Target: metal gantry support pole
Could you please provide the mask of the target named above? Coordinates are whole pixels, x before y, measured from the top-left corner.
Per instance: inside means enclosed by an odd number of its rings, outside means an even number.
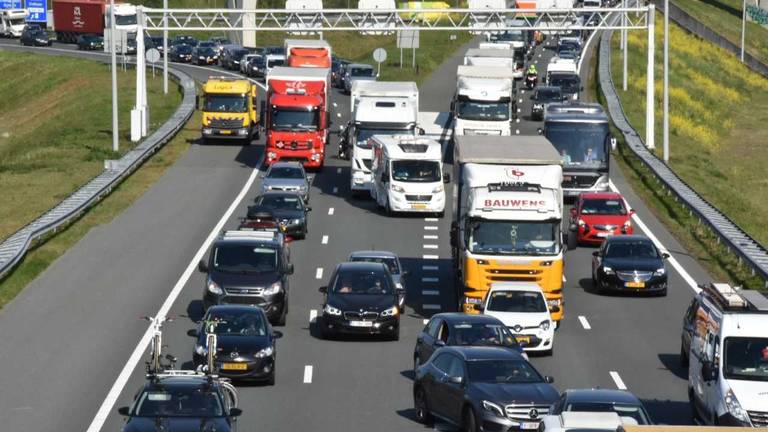
[[[112,86],[112,148],[114,152],[119,152],[119,147],[118,113],[118,101],[117,78],[117,62],[115,36],[115,27],[114,0],[110,0],[110,39],[111,74]]]
[[[743,0],[742,22],[741,41],[740,59],[743,64],[745,55],[745,43],[746,21],[746,0]]]
[[[626,29],[621,29],[621,48],[623,51],[622,59],[623,63],[623,74],[622,87],[623,91],[627,91],[628,71],[628,44],[627,37],[628,39],[628,34]],[[622,18],[621,22],[623,27],[625,27],[627,23],[626,18],[626,14],[622,14]],[[627,0],[623,0],[622,6],[626,8],[627,6]]]
[[[144,14],[142,6],[137,6],[137,44],[136,67],[136,98],[135,105],[131,112],[131,141],[136,142],[147,135],[147,120],[148,116],[146,102],[147,98],[146,93],[146,71],[144,43]]]
[[[648,53],[647,68],[646,111],[646,126],[645,143],[647,148],[651,149],[655,149],[654,136],[654,123],[655,119],[654,112],[654,71],[655,49],[655,5],[651,3],[648,10]]]
[[[663,75],[663,133],[662,137],[663,141],[663,161],[668,164],[669,160],[669,9],[669,0],[664,0],[664,20]]]
[[[168,34],[168,29],[163,30],[163,88],[164,94],[168,94],[168,69],[167,50],[168,48],[167,44]],[[164,14],[163,21],[163,25],[167,28],[167,14]],[[163,0],[163,8],[166,9],[168,8],[168,0]]]

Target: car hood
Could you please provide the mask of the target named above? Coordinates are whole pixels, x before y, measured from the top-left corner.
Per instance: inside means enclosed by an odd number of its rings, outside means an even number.
[[[262,183],[262,187],[266,188],[267,186],[278,187],[300,187],[306,185],[305,181],[301,179],[289,179],[275,178],[273,179],[265,178]]]
[[[393,295],[375,295],[353,294],[343,294],[341,295],[335,295],[327,301],[333,306],[344,311],[357,311],[361,310],[366,311],[380,312],[397,304]]]
[[[130,419],[123,430],[125,432],[155,432],[160,430],[170,432],[228,432],[232,430],[230,426],[225,418],[209,418],[206,423],[200,418],[181,417],[177,418],[169,417],[163,418],[159,421],[153,418],[135,417]]]
[[[225,360],[229,358],[229,354],[234,351],[241,355],[250,356],[263,349],[271,345],[269,336],[250,336],[228,335],[219,335],[217,338],[217,347],[220,355],[224,355]],[[203,332],[198,339],[198,345],[205,346],[206,335]]]
[[[543,321],[550,320],[550,315],[548,311],[540,312],[525,313],[523,312],[511,312],[489,311],[485,311],[484,314],[495,317],[504,323],[505,326],[512,328],[518,325],[522,327],[531,327],[538,326]]]
[[[471,390],[478,395],[478,399],[480,398],[504,405],[511,404],[523,404],[550,405],[558,399],[559,394],[550,384],[544,383],[528,383],[524,384],[502,383],[482,383],[470,383]]]
[[[640,271],[654,271],[663,267],[663,262],[659,259],[621,258],[603,258],[603,265],[610,267],[614,270],[627,271],[637,270]]]
[[[213,270],[211,274],[211,279],[225,289],[232,287],[264,287],[280,280],[277,272],[259,273],[248,273],[244,274],[236,273],[227,273]]]
[[[744,409],[748,411],[765,411],[768,404],[768,382],[728,379],[727,383]]]
[[[629,215],[583,215],[583,214],[579,216],[583,221],[589,225],[601,224],[606,225],[615,225],[620,227],[629,219]]]
[[[292,210],[271,210],[271,211],[275,218],[282,219],[300,219],[306,214],[302,211]]]

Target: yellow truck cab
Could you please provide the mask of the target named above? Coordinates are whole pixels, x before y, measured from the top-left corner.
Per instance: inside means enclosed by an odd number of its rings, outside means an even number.
[[[236,139],[243,140],[248,145],[252,139],[259,139],[259,114],[257,110],[257,86],[248,80],[217,76],[209,78],[203,86],[202,102],[198,100],[198,106],[202,113],[202,139],[204,144],[208,139]]]

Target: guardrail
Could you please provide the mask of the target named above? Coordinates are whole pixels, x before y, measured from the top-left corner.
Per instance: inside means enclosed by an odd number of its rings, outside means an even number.
[[[20,262],[31,245],[38,239],[79,217],[87,209],[107,195],[149,157],[173,137],[191,116],[195,109],[195,86],[193,78],[182,72],[169,67],[169,72],[177,79],[183,91],[182,102],[175,112],[162,126],[118,160],[105,162],[105,170],[53,208],[0,243],[0,280]]]
[[[607,29],[601,36],[599,55],[599,84],[606,101],[607,108],[614,124],[623,134],[627,145],[634,153],[654,174],[675,197],[713,231],[740,260],[744,260],[751,268],[753,273],[761,276],[766,287],[768,287],[768,250],[736,225],[733,221],[710,204],[681,179],[662,161],[647,149],[641,137],[630,124],[624,112],[611,76],[611,46],[610,41],[613,31]]]

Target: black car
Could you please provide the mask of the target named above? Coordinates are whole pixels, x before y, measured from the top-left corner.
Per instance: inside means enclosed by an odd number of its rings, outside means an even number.
[[[270,321],[284,326],[288,309],[289,275],[293,273],[293,265],[289,261],[289,254],[281,233],[269,231],[227,231],[213,244],[208,261],[200,260],[199,271],[209,274],[204,287],[203,302],[204,308],[219,304],[247,304],[262,307]]]
[[[20,44],[24,46],[51,46],[52,42],[49,33],[37,25],[26,25],[22,31],[20,38]]]
[[[204,47],[198,46],[193,49],[191,53],[192,62],[198,65],[212,65],[218,63],[218,54],[213,48],[208,46]]]
[[[339,65],[336,73],[332,77],[332,81],[331,83],[333,87],[340,88],[344,88],[344,79],[347,74],[347,68],[350,64],[349,62],[343,63]]]
[[[131,406],[118,408],[118,413],[128,418],[122,432],[155,432],[159,430],[169,431],[208,430],[222,432],[230,432],[236,430],[236,418],[242,414],[242,410],[235,407],[222,386],[220,381],[205,375],[191,373],[153,376],[149,378],[141,390],[137,393]]]
[[[598,292],[615,291],[641,293],[654,293],[664,296],[667,292],[667,275],[663,260],[670,256],[666,253],[661,253],[649,238],[639,235],[620,235],[608,237],[597,251],[593,252],[592,269],[592,283]]]
[[[295,238],[304,239],[308,231],[308,222],[307,213],[311,211],[311,207],[305,205],[303,198],[298,194],[294,192],[268,191],[259,196],[255,199],[255,203],[258,208],[266,210],[273,214],[276,219],[283,225],[285,234]]]
[[[198,43],[197,39],[191,36],[185,35],[180,35],[172,39],[169,46],[183,45],[187,45],[191,47],[195,47]]]
[[[193,353],[193,363],[197,366],[206,364],[208,349],[207,342],[208,332],[212,329],[216,336],[216,348],[215,367],[218,375],[232,379],[262,381],[274,386],[275,376],[276,340],[281,337],[283,333],[273,330],[262,308],[246,305],[217,305],[208,309],[197,329],[191,332],[197,337]]]
[[[77,44],[78,50],[99,50],[104,48],[104,42],[103,37],[98,35],[92,34],[85,34],[77,37]]]
[[[191,62],[192,58],[193,47],[189,45],[183,44],[175,45],[169,48],[169,52],[168,57],[170,61],[176,62],[187,63]]]
[[[577,99],[580,91],[583,90],[579,75],[572,73],[554,73],[549,76],[549,80],[548,84],[551,86],[560,87],[565,99]]]
[[[547,414],[551,405],[558,399],[559,395],[552,385],[553,378],[542,376],[519,352],[499,347],[462,347],[453,346],[440,348],[428,360],[416,370],[413,388],[414,402],[417,420],[426,424],[431,424],[436,416],[466,431],[476,432],[481,431],[536,430],[543,415]]]
[[[432,316],[429,321],[417,337],[413,356],[414,362],[414,370],[429,359],[436,350],[444,346],[501,346],[520,353],[525,357],[522,346],[518,343],[514,336],[504,324],[497,318],[483,314],[441,313]]]
[[[569,411],[582,412],[615,412],[621,417],[629,417],[633,419],[640,425],[648,425],[652,424],[650,417],[642,403],[634,394],[624,390],[602,389],[572,389],[564,391],[557,402],[553,404],[549,414],[556,415]]]
[[[227,69],[232,70],[239,70],[240,61],[244,55],[249,54],[248,50],[242,47],[236,46],[228,46],[230,47],[225,47],[220,56],[220,62],[221,66]]]
[[[254,78],[261,78],[265,77],[266,73],[266,59],[264,55],[259,55],[253,57],[250,59],[246,68],[246,72],[247,76]]]
[[[155,36],[149,36],[145,38],[145,48],[147,49],[154,48],[158,50],[162,55],[164,52],[163,41],[163,37]]]
[[[322,315],[318,321],[321,338],[327,338],[337,334],[380,334],[387,335],[394,340],[398,340],[400,332],[400,320],[398,302],[398,290],[393,284],[391,275],[385,264],[368,262],[346,262],[338,265],[331,276],[329,285],[320,288],[320,292],[324,294],[324,300],[322,306]]]
[[[338,88],[342,88],[342,82],[341,78],[340,73],[350,62],[346,60],[340,59],[335,59],[332,61],[331,74],[331,81],[333,86]]]
[[[532,120],[542,120],[546,104],[563,102],[564,99],[562,91],[560,87],[546,86],[538,86],[534,91],[533,95],[531,95],[532,105],[531,116]]]

